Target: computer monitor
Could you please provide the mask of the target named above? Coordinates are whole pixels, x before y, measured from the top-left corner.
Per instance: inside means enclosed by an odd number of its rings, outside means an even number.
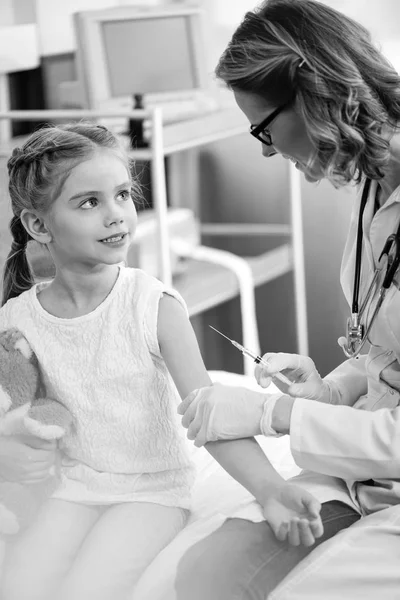
[[[144,94],[150,103],[193,97],[197,93],[204,93],[208,87],[207,61],[203,27],[203,12],[198,8],[120,6],[102,10],[82,11],[74,14],[77,48],[77,63],[79,79],[83,85],[84,104],[88,108],[99,108],[120,105],[123,100],[128,98],[131,104],[133,94]]]

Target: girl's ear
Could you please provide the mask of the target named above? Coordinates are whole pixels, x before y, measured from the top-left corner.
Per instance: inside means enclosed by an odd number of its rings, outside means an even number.
[[[47,224],[41,215],[39,215],[36,211],[25,209],[21,212],[20,218],[23,225],[30,236],[40,244],[49,244],[52,240],[52,236]]]

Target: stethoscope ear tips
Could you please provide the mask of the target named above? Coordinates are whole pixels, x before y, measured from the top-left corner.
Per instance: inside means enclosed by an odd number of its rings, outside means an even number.
[[[338,345],[342,348],[345,348],[347,345],[347,340],[345,336],[340,336],[337,341]]]

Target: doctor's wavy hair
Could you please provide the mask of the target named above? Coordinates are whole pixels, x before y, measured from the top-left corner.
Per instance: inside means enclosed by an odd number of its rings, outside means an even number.
[[[222,80],[233,90],[255,93],[277,106],[295,96],[296,109],[306,123],[308,135],[315,149],[308,166],[318,160],[326,176],[336,187],[352,181],[359,183],[364,176],[374,179],[380,179],[389,160],[389,142],[382,134],[383,127],[388,126],[396,129],[400,120],[400,77],[391,64],[372,43],[370,34],[364,27],[334,9],[312,0],[265,0],[255,11],[247,12],[221,57],[216,68],[216,76]]]
[[[5,263],[3,275],[3,292],[2,305],[12,298],[31,288],[34,283],[34,277],[26,254],[27,246],[32,239],[25,228],[20,217],[24,209],[45,214],[60,194],[63,186],[72,169],[83,161],[88,159],[97,149],[109,149],[126,165],[127,171],[131,175],[131,162],[120,140],[105,127],[91,123],[78,122],[57,126],[46,126],[33,133],[21,148],[15,148],[7,163],[9,178],[9,191],[13,215],[10,222],[12,241],[11,249]],[[141,198],[139,183],[131,177],[133,201]]]

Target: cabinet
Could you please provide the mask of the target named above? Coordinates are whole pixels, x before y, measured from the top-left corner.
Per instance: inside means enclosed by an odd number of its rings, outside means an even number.
[[[130,150],[131,159],[150,162],[153,200],[157,224],[157,250],[160,277],[166,284],[175,287],[182,295],[187,303],[190,317],[227,301],[241,293],[242,304],[243,343],[258,351],[258,342],[253,293],[252,289],[292,270],[294,278],[297,344],[299,353],[308,354],[307,323],[300,185],[299,172],[290,164],[289,168],[290,188],[290,223],[280,225],[258,224],[228,224],[199,223],[200,231],[208,235],[256,235],[267,236],[284,234],[288,241],[272,250],[253,257],[246,258],[200,246],[187,251],[187,267],[183,273],[173,279],[170,258],[170,242],[167,221],[167,187],[164,158],[247,132],[248,124],[237,108],[226,107],[176,123],[163,125],[161,108],[150,111],[122,111],[104,112],[91,110],[35,111],[11,111],[0,114],[0,119],[22,119],[43,120],[92,118],[101,120],[118,117],[148,117],[151,131],[149,148]],[[4,140],[0,146],[0,156],[9,156],[12,147],[18,144],[21,140]],[[172,180],[180,175],[174,172]]]

